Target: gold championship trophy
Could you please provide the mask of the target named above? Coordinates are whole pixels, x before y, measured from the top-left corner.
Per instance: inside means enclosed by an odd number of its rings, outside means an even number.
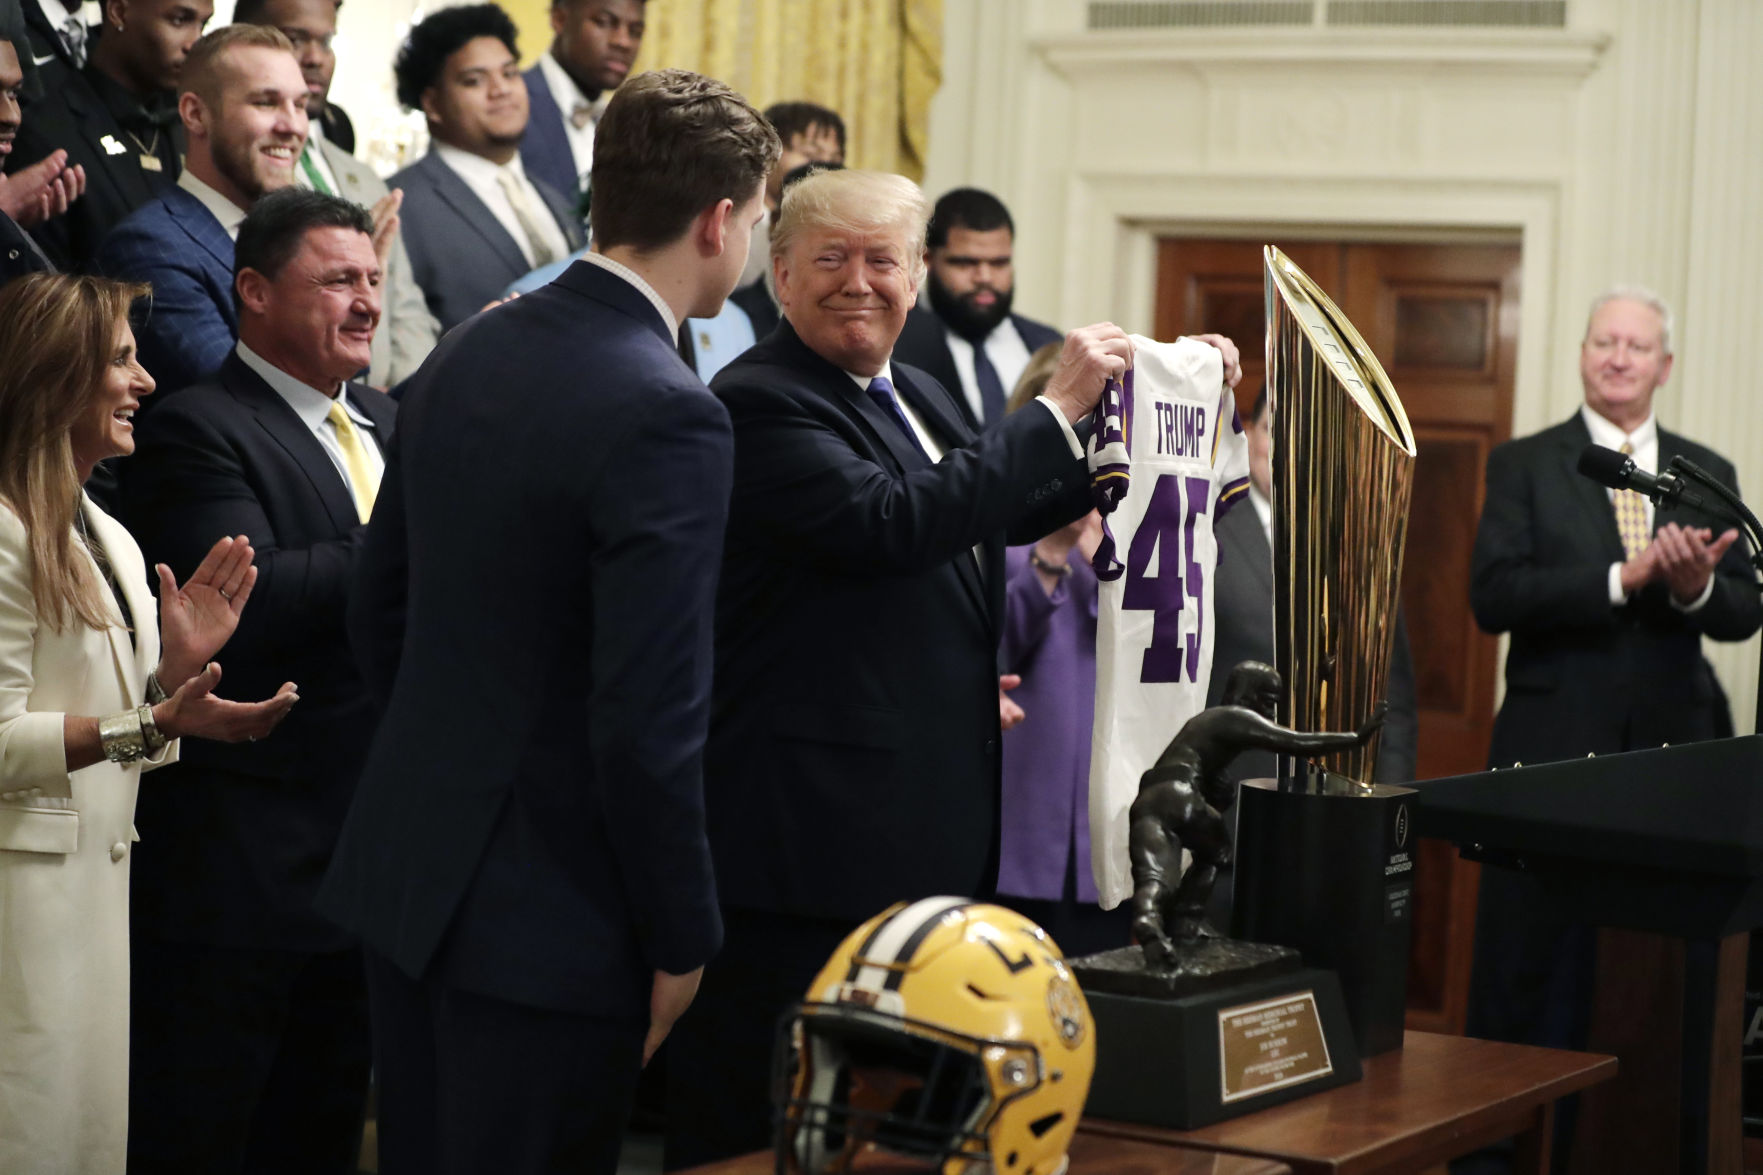
[[[1324,292],[1277,248],[1265,248],[1266,376],[1272,414],[1275,666],[1286,684],[1281,721],[1297,731],[1350,730],[1365,721],[1386,699],[1415,452],[1413,433],[1400,401],[1369,346]],[[1247,781],[1240,797],[1232,936],[1297,948],[1308,964],[1338,973],[1360,1053],[1367,1056],[1401,1047],[1411,920],[1414,849],[1410,810],[1413,789],[1373,783],[1377,738],[1358,748],[1307,760],[1281,757],[1279,779]]]

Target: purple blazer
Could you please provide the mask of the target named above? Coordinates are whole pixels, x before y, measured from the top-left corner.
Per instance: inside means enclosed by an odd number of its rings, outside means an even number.
[[[1029,560],[1030,546],[1005,550],[1005,621],[1000,658],[1002,672],[1020,674],[1023,683],[1009,695],[1025,710],[1025,720],[1002,736],[1001,850],[998,889],[1001,894],[1035,899],[1060,900],[1069,863],[1075,866],[1077,900],[1094,905],[1098,897],[1091,872],[1088,789],[1096,680],[1098,584],[1087,560],[1074,547],[1071,574],[1048,596]]]

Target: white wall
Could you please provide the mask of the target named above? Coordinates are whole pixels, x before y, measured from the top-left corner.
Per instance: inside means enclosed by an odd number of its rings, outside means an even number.
[[[927,192],[971,182],[999,193],[1017,217],[1019,305],[1064,325],[1110,318],[1138,331],[1151,326],[1156,236],[1169,231],[1414,237],[1501,236],[1523,243],[1523,285],[1514,431],[1524,434],[1566,417],[1580,401],[1576,352],[1588,300],[1618,280],[1653,285],[1678,309],[1677,369],[1656,403],[1662,424],[1710,444],[1738,464],[1740,480],[1763,503],[1763,420],[1750,353],[1759,334],[1756,280],[1763,257],[1763,76],[1763,5],[1754,0],[1571,0],[1566,30],[1172,30],[1088,33],[1083,0],[946,0],[944,87],[933,107]],[[1709,644],[1742,731],[1753,725],[1757,648]]]

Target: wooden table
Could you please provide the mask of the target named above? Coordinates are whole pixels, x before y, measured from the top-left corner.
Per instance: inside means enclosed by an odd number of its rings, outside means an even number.
[[[1280,1160],[1300,1175],[1418,1172],[1501,1139],[1517,1136],[1514,1171],[1528,1175],[1547,1172],[1555,1100],[1616,1076],[1617,1063],[1614,1057],[1499,1043],[1409,1031],[1403,1049],[1367,1060],[1362,1081],[1197,1130],[1179,1131],[1085,1118],[1081,1133]]]
[[[1269,1159],[1199,1150],[1160,1142],[1148,1142],[1099,1134],[1079,1134],[1072,1143],[1070,1175],[1290,1175],[1292,1168],[1285,1163]],[[686,1170],[676,1175],[774,1175],[773,1155],[768,1151]],[[859,1169],[866,1175],[885,1175],[886,1166],[865,1166]],[[923,1166],[913,1166],[910,1171],[924,1172]]]

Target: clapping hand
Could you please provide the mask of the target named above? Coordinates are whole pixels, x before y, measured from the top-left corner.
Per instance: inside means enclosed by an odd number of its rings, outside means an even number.
[[[163,564],[155,565],[160,583],[160,617],[162,652],[159,681],[168,692],[177,692],[190,679],[199,674],[232,635],[257,577],[252,546],[244,535],[220,538],[180,589],[171,570]]]
[[[255,741],[271,732],[299,700],[296,684],[285,682],[271,698],[255,703],[233,702],[212,694],[221,677],[221,665],[211,662],[197,674],[189,678],[165,701],[153,707],[155,724],[167,738],[194,736],[222,742]]]
[[[0,179],[0,212],[6,213],[23,229],[35,228],[49,218],[66,212],[70,204],[85,192],[86,178],[82,165],[68,166],[66,150],[56,150],[39,162]]]

